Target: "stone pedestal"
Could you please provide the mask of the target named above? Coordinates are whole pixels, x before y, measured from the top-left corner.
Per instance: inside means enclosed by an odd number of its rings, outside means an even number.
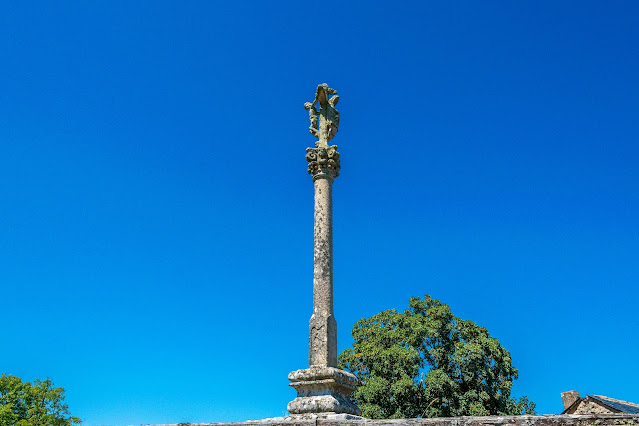
[[[359,408],[352,403],[350,398],[357,385],[358,379],[352,374],[334,367],[312,366],[310,368],[291,372],[288,376],[291,386],[297,390],[298,396],[288,404],[288,411],[292,414],[348,414],[359,415]]]

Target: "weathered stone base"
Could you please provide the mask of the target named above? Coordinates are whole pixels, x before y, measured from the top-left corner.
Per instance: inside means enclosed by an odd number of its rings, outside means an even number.
[[[355,391],[358,381],[354,375],[345,371],[333,367],[317,366],[312,366],[308,369],[298,370],[289,373],[288,378],[292,383],[288,384],[297,390],[298,396],[288,404],[288,410],[293,416],[297,416],[316,415],[349,414],[357,416],[359,412],[358,408],[351,400],[351,395]]]

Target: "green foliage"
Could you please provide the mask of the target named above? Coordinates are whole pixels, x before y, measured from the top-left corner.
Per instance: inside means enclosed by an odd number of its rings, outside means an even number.
[[[33,384],[26,382],[15,376],[3,374],[0,378],[0,425],[5,426],[68,426],[81,423],[79,418],[70,416],[67,406],[64,402],[64,389],[60,387],[55,388],[51,380],[35,380]]]
[[[534,414],[535,405],[525,397],[518,401],[510,397],[511,387],[518,374],[517,369],[512,366],[510,353],[502,347],[497,339],[490,337],[487,330],[470,321],[459,319],[451,313],[449,306],[426,295],[423,300],[416,297],[410,299],[409,308],[401,314],[392,309],[358,321],[352,331],[354,340],[353,347],[342,352],[339,357],[340,367],[350,371],[358,377],[361,383],[354,395],[364,418],[403,418]]]

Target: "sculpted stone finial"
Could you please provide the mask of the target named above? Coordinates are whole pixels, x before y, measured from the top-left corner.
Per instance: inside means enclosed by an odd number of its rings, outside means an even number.
[[[335,107],[339,100],[336,90],[331,88],[325,83],[317,86],[314,102],[306,102],[304,106],[309,112],[309,117],[311,124],[309,129],[311,134],[318,138],[318,142],[316,142],[316,147],[328,146],[328,142],[335,136],[338,130],[339,122],[339,113]],[[319,112],[316,106],[319,102]],[[319,114],[319,124],[317,117]]]
[[[338,132],[339,120],[339,113],[335,108],[339,100],[336,90],[331,88],[325,83],[317,86],[315,97],[313,102],[306,102],[304,106],[309,112],[310,125],[309,130],[312,135],[318,138],[315,148],[307,148],[307,153],[306,158],[309,163],[308,168],[308,172],[312,175],[314,180],[321,177],[332,180],[339,175],[340,164],[337,150],[337,146],[329,146],[328,143]],[[319,104],[319,112],[316,105]]]

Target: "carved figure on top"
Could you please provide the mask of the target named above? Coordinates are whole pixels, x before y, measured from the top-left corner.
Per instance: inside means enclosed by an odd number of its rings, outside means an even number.
[[[339,95],[333,95],[329,100],[329,106],[332,107],[328,109],[328,116],[327,118],[329,123],[328,130],[328,141],[330,141],[336,134],[338,130],[339,122],[339,112],[335,109],[335,105],[339,102]]]
[[[319,132],[317,127],[318,121],[318,112],[315,104],[307,101],[304,105],[305,109],[309,111],[309,115],[310,125],[309,130],[312,135],[319,138]]]
[[[319,139],[316,143],[316,148],[321,146],[328,147],[328,142],[337,134],[339,123],[339,113],[335,107],[339,100],[336,90],[331,88],[325,83],[317,86],[315,98],[313,102],[308,102],[304,104],[305,109],[309,110],[309,117],[311,124],[309,132]],[[319,112],[316,105],[319,103]],[[319,113],[319,124],[317,119]]]

